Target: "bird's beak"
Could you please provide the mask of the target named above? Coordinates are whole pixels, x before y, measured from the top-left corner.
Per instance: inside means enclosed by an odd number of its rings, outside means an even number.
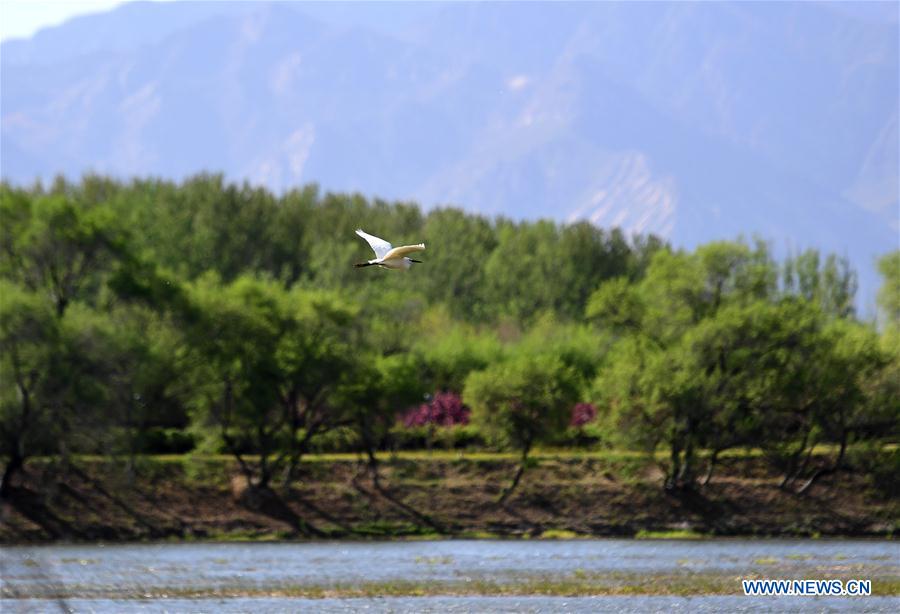
[[[410,259],[411,262],[418,263],[423,263],[423,262],[418,260],[412,259]]]

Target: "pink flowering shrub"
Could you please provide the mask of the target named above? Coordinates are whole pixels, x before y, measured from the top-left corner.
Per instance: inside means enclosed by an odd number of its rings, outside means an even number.
[[[401,418],[405,427],[425,426],[431,423],[440,426],[464,425],[469,423],[471,412],[469,408],[463,405],[460,395],[453,392],[440,392],[428,403],[424,403],[407,411]]]
[[[581,427],[595,419],[597,415],[597,409],[592,403],[578,403],[572,408],[571,413],[570,426],[575,427]]]

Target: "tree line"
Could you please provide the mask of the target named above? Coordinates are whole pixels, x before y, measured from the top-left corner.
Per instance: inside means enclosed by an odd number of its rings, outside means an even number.
[[[0,448],[4,497],[29,457],[104,453],[132,466],[143,453],[171,449],[229,453],[252,486],[268,488],[273,479],[298,479],[303,455],[324,444],[365,453],[373,480],[378,480],[378,450],[424,427],[429,445],[438,430],[466,430],[457,442],[516,449],[521,463],[503,497],[516,488],[536,444],[584,443],[665,452],[666,488],[691,488],[709,480],[723,451],[756,448],[785,475],[782,486],[802,492],[823,476],[844,471],[851,446],[890,450],[900,434],[900,250],[882,257],[881,324],[859,320],[854,311],[855,275],[847,260],[809,250],[776,261],[764,241],[720,241],[689,251],[674,249],[656,236],[630,236],[584,223],[516,222],[439,207],[424,214],[415,203],[389,202],[353,194],[322,193],[314,184],[277,196],[261,188],[227,183],[220,175],[202,175],[177,183],[152,178],[124,182],[96,176],[29,187],[0,185]],[[351,264],[368,257],[368,246],[352,232],[359,227],[399,243],[426,242],[425,264],[407,273],[355,270]],[[836,450],[826,465],[813,458],[813,449],[823,443]],[[397,420],[420,407],[418,426]]]

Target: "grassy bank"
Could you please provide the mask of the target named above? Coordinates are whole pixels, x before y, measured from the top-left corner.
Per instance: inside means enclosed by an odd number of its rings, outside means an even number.
[[[125,461],[82,457],[65,464],[50,459],[33,461],[9,500],[0,503],[0,541],[7,543],[66,541],[333,539],[464,537],[567,538],[591,536],[679,537],[728,536],[892,536],[900,534],[900,501],[875,487],[867,477],[846,472],[827,477],[801,497],[778,489],[779,478],[757,454],[732,454],[722,459],[719,471],[707,487],[679,494],[663,492],[660,471],[652,460],[632,452],[573,453],[548,450],[539,452],[515,494],[502,506],[495,502],[515,470],[514,457],[505,454],[444,452],[385,455],[378,488],[355,455],[312,455],[303,464],[300,479],[291,484],[275,483],[270,491],[248,488],[231,458],[218,456],[139,457],[132,472]]]

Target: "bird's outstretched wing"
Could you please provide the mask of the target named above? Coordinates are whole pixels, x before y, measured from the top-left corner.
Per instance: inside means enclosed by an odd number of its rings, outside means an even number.
[[[380,259],[384,258],[387,253],[391,251],[392,245],[388,242],[382,239],[369,234],[358,228],[355,233],[366,240],[375,253],[377,258]]]
[[[422,244],[402,246],[399,246],[390,250],[383,258],[386,260],[403,257],[407,254],[425,250],[425,246],[423,242]]]

